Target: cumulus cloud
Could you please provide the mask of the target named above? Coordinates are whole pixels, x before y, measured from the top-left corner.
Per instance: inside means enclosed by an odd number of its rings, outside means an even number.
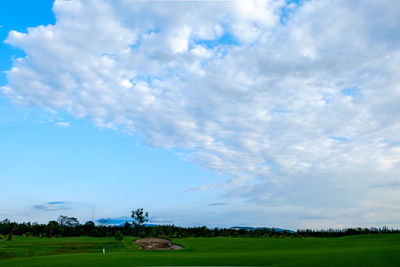
[[[15,60],[12,69],[7,72],[8,85],[1,88],[3,93],[17,103],[35,105],[54,111],[65,110],[77,117],[89,117],[97,126],[122,129],[139,135],[151,145],[187,149],[187,158],[218,174],[229,175],[233,178],[220,185],[227,197],[237,197],[259,206],[270,205],[300,212],[314,208],[318,213],[308,217],[324,217],[323,211],[328,209],[335,214],[343,214],[344,209],[354,214],[376,210],[381,216],[395,218],[393,211],[379,207],[400,204],[399,192],[386,192],[383,186],[369,186],[384,180],[399,181],[400,157],[399,134],[400,68],[400,38],[398,34],[400,2],[387,0],[370,2],[337,0],[307,1],[288,4],[284,1],[223,1],[217,2],[126,1],[56,0],[53,8],[57,20],[56,24],[29,28],[27,33],[10,32],[6,42],[25,51],[26,57]]]

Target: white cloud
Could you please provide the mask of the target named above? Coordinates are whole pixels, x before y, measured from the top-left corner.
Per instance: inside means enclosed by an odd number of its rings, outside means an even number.
[[[69,122],[56,122],[56,126],[57,124],[58,126],[67,128],[71,125],[70,124]]]
[[[232,180],[220,185],[228,196],[241,197],[258,206],[271,205],[283,208],[295,206],[299,213],[312,209],[320,215],[327,209],[348,224],[348,216],[338,211],[348,208],[353,215],[361,212],[377,214],[363,219],[375,217],[398,218],[391,210],[378,208],[385,205],[399,205],[399,195],[388,193],[386,188],[368,186],[385,180],[398,181],[400,151],[399,140],[400,124],[398,120],[400,95],[399,79],[400,45],[398,34],[400,5],[397,1],[382,1],[371,3],[359,1],[307,1],[292,10],[285,26],[280,24],[280,13],[285,1],[183,2],[105,1],[58,1],[54,5],[57,24],[32,28],[25,34],[11,31],[6,43],[22,48],[28,56],[15,61],[7,76],[9,84],[1,90],[17,103],[32,104],[54,110],[65,110],[78,117],[90,117],[98,126],[124,129],[141,134],[152,145],[187,149],[189,158],[201,166],[217,173],[232,176]],[[343,89],[356,87],[361,91],[357,98],[343,93]],[[224,34],[237,42],[224,45],[218,41]],[[354,222],[358,216],[350,216]]]

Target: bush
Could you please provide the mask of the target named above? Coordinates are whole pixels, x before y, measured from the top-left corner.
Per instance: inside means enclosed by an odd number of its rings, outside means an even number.
[[[116,240],[121,243],[121,241],[122,241],[124,236],[120,231],[116,231],[114,235]]]

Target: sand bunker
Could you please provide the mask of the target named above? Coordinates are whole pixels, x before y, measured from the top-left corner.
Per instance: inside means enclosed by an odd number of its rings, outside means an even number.
[[[142,238],[144,239],[139,239],[134,242],[134,243],[140,247],[140,249],[149,250],[178,250],[183,248],[183,246],[178,245],[174,244],[169,240],[168,239],[150,238]]]

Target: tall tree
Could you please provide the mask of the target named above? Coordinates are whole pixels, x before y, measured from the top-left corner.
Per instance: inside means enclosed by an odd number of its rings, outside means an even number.
[[[144,213],[143,208],[141,208],[131,212],[131,216],[133,220],[133,224],[138,228],[139,237],[140,237],[141,231],[141,229],[144,224],[144,223],[148,221],[149,213],[147,212]]]
[[[64,226],[75,227],[79,225],[79,221],[74,217],[70,217],[62,215],[61,214],[57,220],[59,225]]]

